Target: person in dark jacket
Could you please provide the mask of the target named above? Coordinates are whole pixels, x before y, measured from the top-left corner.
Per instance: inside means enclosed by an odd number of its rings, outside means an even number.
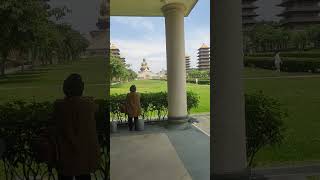
[[[84,88],[84,84],[79,74],[72,74],[64,81],[63,88],[65,98],[56,100],[54,104],[54,118],[56,126],[56,134],[58,147],[59,157],[57,165],[59,180],[72,180],[74,176],[76,180],[90,180],[91,177],[90,173],[94,173],[98,168],[98,164],[100,155],[100,151],[96,129],[95,113],[98,108],[92,97],[86,97],[82,96]]]

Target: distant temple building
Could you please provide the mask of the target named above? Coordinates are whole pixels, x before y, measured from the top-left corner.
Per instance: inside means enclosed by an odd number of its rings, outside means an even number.
[[[141,64],[140,71],[138,73],[138,79],[142,80],[153,79],[159,79],[158,75],[151,72],[151,71],[145,59],[143,59],[143,62]]]
[[[251,27],[251,26],[256,24],[257,22],[255,18],[259,15],[254,11],[258,8],[256,5],[253,4],[258,0],[242,0],[242,19],[243,27],[246,28]]]
[[[167,71],[163,69],[158,73],[157,74],[159,78],[157,79],[167,79]]]
[[[85,55],[88,56],[102,56],[107,57],[108,53],[108,49],[109,43],[108,45],[109,40],[107,35],[109,34],[109,27],[108,29],[109,19],[108,12],[109,8],[107,7],[109,3],[106,2],[106,0],[101,0],[100,5],[100,12],[99,16],[98,21],[96,24],[98,30],[92,31],[90,32],[89,37],[87,37],[88,40],[90,44],[86,51]]]
[[[110,51],[111,55],[121,59],[125,64],[125,58],[123,57],[121,57],[119,48],[117,47],[113,44],[111,44],[110,47]]]
[[[320,24],[320,18],[319,14],[320,12],[320,8],[319,6],[320,0],[282,0],[282,2],[277,6],[284,7],[284,9],[282,13],[277,16],[283,17],[282,18],[281,22],[283,26],[290,28],[301,29],[306,27],[306,25]]]
[[[191,70],[190,69],[190,56],[185,56],[186,72],[187,71]]]
[[[116,57],[120,58],[120,52],[119,48],[118,48],[113,44],[111,44],[110,47],[110,51],[111,55]]]
[[[198,70],[210,70],[210,46],[209,48],[206,44],[202,44],[202,45],[198,50]]]

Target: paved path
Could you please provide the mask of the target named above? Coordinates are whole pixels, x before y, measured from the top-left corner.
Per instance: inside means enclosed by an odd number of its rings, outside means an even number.
[[[127,137],[128,139],[129,145],[136,144],[135,139],[131,140],[129,138],[138,136],[142,137],[148,135],[165,134],[168,138],[171,143],[164,146],[172,146],[185,168],[188,172],[192,180],[206,180],[210,179],[210,138],[189,123],[187,123],[180,125],[169,125],[165,122],[161,123],[151,124],[146,124],[144,131],[128,131],[128,127],[120,127],[118,133],[111,133],[111,142],[117,143],[115,138]],[[153,153],[156,153],[156,156],[161,156],[165,159],[167,158],[166,152],[157,155],[158,151],[152,149],[157,148],[164,148],[162,143],[158,144],[154,139],[153,142],[147,142],[141,141],[142,144],[146,143],[152,145],[148,150],[144,145],[140,146],[135,146],[137,149],[144,148],[147,155],[146,157],[153,156]],[[130,158],[133,150],[127,149],[124,143],[120,153],[124,161],[121,166],[117,166],[124,171],[121,173],[125,173],[124,169],[132,166],[130,161],[125,163],[126,159]],[[156,157],[153,162],[155,165],[150,165],[147,169],[148,173],[152,173],[152,171],[162,171],[166,169],[165,164],[160,165],[162,161],[158,161]],[[135,163],[144,163],[145,157],[141,156],[141,158]],[[113,151],[114,145],[115,144],[111,144],[110,150]],[[152,167],[154,167],[161,166],[159,170]],[[150,140],[145,139],[145,141],[149,141]],[[146,172],[140,172],[141,174]],[[168,160],[169,162],[172,160]],[[112,156],[111,159],[112,162]]]
[[[205,113],[203,114],[197,114],[191,115],[191,118],[193,118],[198,122],[194,122],[193,125],[200,130],[205,134],[208,136],[210,136],[210,113]]]
[[[21,71],[21,66],[18,66],[18,67],[7,69],[5,70],[5,74],[11,74]],[[26,70],[31,68],[31,65],[25,65],[24,68]]]
[[[111,146],[110,150],[111,160],[111,172],[110,170],[112,180],[123,180],[127,179],[136,180],[190,180],[192,179],[171,143],[167,135],[163,133],[157,134],[151,134],[126,136],[112,137],[111,140]]]

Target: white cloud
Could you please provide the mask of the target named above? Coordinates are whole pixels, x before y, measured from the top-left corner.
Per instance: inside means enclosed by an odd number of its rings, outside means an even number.
[[[147,18],[143,17],[111,17],[111,27],[113,22],[121,24],[128,25],[131,27],[129,28],[141,29],[145,29],[147,31],[154,31],[154,25],[152,21]]]
[[[130,39],[124,39],[120,38],[116,39],[111,39],[111,43],[116,44],[120,50],[121,56],[125,57],[127,64],[131,64],[131,68],[138,72],[143,58],[146,58],[150,68],[154,72],[158,72],[162,69],[166,69],[166,55],[165,34],[150,33],[146,33],[142,38],[137,38],[133,37]],[[191,67],[197,67],[197,51],[200,46],[204,43],[210,46],[210,28],[195,27],[191,29],[185,29],[185,48],[186,54],[191,57]],[[130,18],[130,20],[126,19],[123,21],[129,21],[125,23],[131,24],[130,23],[134,24],[142,19],[138,18],[137,22],[134,18]]]
[[[154,38],[151,40],[146,40],[140,39],[138,40],[134,39],[129,40],[125,39],[112,39],[111,42],[115,44],[120,50],[121,56],[125,57],[126,59],[126,63],[132,65],[131,67],[133,70],[138,71],[143,58],[145,58],[147,61],[151,70],[154,72],[158,72],[162,69],[166,69],[166,54],[165,43],[164,39],[158,38],[156,41]]]

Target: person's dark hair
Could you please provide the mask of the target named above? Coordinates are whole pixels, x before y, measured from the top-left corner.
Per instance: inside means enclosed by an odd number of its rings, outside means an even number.
[[[134,85],[133,84],[130,88],[130,92],[136,92],[136,86]]]
[[[63,91],[66,96],[67,97],[78,96],[82,96],[84,88],[84,82],[82,80],[81,76],[78,74],[72,74],[68,76],[64,81],[63,87]]]

